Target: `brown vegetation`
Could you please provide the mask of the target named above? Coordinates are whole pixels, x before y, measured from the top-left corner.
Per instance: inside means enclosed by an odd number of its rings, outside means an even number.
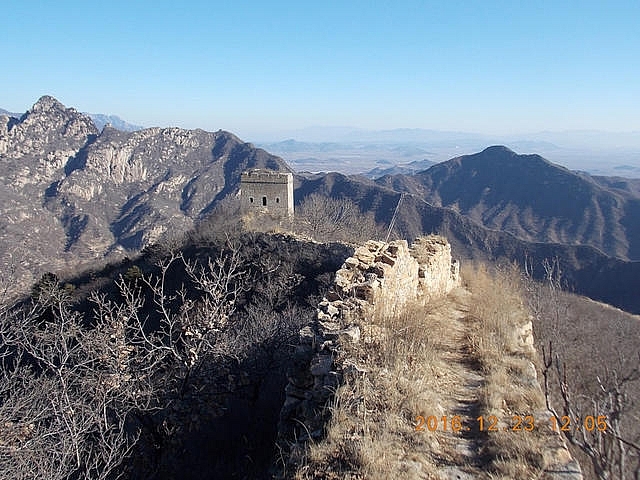
[[[352,349],[343,353],[363,367],[356,370],[337,391],[331,410],[332,415],[324,440],[310,446],[306,463],[296,473],[295,478],[423,478],[436,473],[434,456],[441,452],[437,449],[439,432],[434,435],[416,431],[416,416],[433,414],[428,407],[443,403],[442,385],[453,380],[447,378],[447,366],[442,358],[443,346],[438,339],[446,338],[447,328],[445,318],[436,314],[439,305],[432,305],[430,314],[423,306],[414,305],[398,315],[387,318],[376,317],[370,326],[364,326],[364,347]],[[446,453],[451,462],[456,462],[456,454],[453,448],[447,448]]]
[[[543,450],[548,438],[543,426],[539,425],[531,431],[512,431],[514,417],[540,423],[547,418],[539,416],[545,404],[539,385],[535,380],[535,351],[524,341],[523,330],[528,321],[528,314],[521,297],[519,272],[513,267],[489,273],[484,265],[464,269],[463,276],[474,297],[469,312],[473,320],[470,340],[471,356],[479,361],[484,380],[479,412],[485,419],[492,417],[498,419],[498,431],[488,434],[485,444],[485,453],[489,461],[488,470],[503,478],[530,478],[541,473],[544,467]],[[523,429],[528,426],[526,420]]]
[[[351,250],[343,246],[299,242],[287,237],[246,234],[222,242],[199,235],[199,244],[182,245],[179,252],[149,248],[143,258],[108,266],[104,271],[88,273],[84,279],[61,279],[47,274],[33,291],[33,297],[13,306],[0,302],[0,478],[95,479],[130,478],[230,478],[233,474],[249,478],[265,478],[274,453],[277,422],[284,395],[285,375],[298,329],[309,320],[334,271]]]
[[[373,214],[369,212],[363,212],[357,204],[351,200],[344,198],[337,199],[315,193],[306,197],[296,209],[294,226],[295,230],[303,234],[308,235],[318,241],[362,242],[367,240],[381,238],[383,231],[382,227],[376,224]]]

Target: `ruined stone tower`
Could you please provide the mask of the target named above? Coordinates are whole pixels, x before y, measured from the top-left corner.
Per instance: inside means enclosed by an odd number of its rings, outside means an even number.
[[[241,182],[240,191],[242,212],[268,213],[275,216],[282,217],[293,217],[294,212],[293,199],[293,177],[292,173],[284,172],[280,172],[264,169],[255,169],[246,171],[241,174]]]

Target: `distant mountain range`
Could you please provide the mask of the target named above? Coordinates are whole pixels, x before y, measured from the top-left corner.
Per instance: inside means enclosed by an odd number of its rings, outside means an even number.
[[[496,143],[508,144],[516,148],[527,150],[531,148],[538,150],[593,147],[610,150],[621,148],[640,149],[640,131],[616,132],[593,130],[544,131],[516,134],[505,134],[501,135],[456,131],[451,131],[417,128],[402,128],[377,130],[343,126],[316,126],[294,130],[284,131],[271,135],[271,139],[262,139],[261,143],[275,143],[280,141],[275,138],[288,138],[308,144],[319,143],[328,143],[341,144],[350,142],[396,144],[429,144],[438,146],[449,145],[463,147],[474,147]]]
[[[115,115],[111,115],[88,113],[84,113],[91,118],[98,129],[101,130],[107,125],[109,125],[114,128],[118,130],[129,132],[140,130],[142,130],[144,127],[137,125],[132,124],[126,121]]]
[[[304,142],[291,139],[280,142],[263,144],[259,146],[286,159],[288,163],[298,171],[323,172],[337,171],[350,174],[363,174],[370,177],[392,172],[397,173],[415,171],[426,168],[435,163],[431,158],[435,156],[432,152],[420,146],[411,144],[375,142]]]
[[[154,127],[127,133],[108,125],[100,131],[89,117],[45,95],[21,117],[0,114],[0,276],[12,275],[15,286],[24,288],[45,271],[62,271],[132,254],[168,234],[179,234],[195,226],[221,200],[238,192],[241,171],[257,166],[290,172],[290,167],[280,158],[235,137],[232,133]],[[433,231],[448,236],[459,259],[503,259],[522,263],[526,258],[536,265],[540,276],[542,260],[558,256],[566,279],[576,291],[634,312],[640,312],[640,203],[640,180],[586,175],[565,169],[537,155],[519,155],[504,147],[494,146],[472,155],[460,156],[430,167],[426,150],[399,151],[410,154],[405,166],[423,171],[399,174],[392,170],[377,179],[333,173],[299,174],[295,181],[295,203],[314,192],[356,201],[363,211],[372,211],[380,223],[388,225],[401,198],[394,235],[409,238]],[[289,141],[288,147],[299,149],[305,147]],[[379,173],[393,165],[381,163]],[[417,164],[410,155],[418,156]]]
[[[563,281],[573,291],[635,313],[640,313],[640,262],[614,258],[589,245],[569,244],[525,240],[507,232],[488,228],[453,209],[431,205],[416,193],[399,194],[390,178],[377,182],[360,177],[348,176],[337,173],[305,175],[296,191],[297,198],[316,192],[333,197],[353,199],[363,210],[374,212],[378,221],[388,224],[399,202],[398,215],[391,238],[414,238],[425,233],[437,233],[445,236],[451,243],[454,256],[465,262],[471,260],[513,262],[523,266],[526,261],[533,269],[534,276],[539,279],[544,277],[543,261],[558,257],[561,266]],[[400,176],[400,188],[404,186],[406,179]]]
[[[376,183],[418,196],[433,205],[450,208],[486,227],[511,233],[521,239],[536,242],[590,245],[609,255],[625,259],[640,260],[640,197],[631,186],[638,183],[633,181],[621,188],[618,182],[604,178],[600,180],[584,174],[580,174],[551,163],[537,155],[519,155],[504,147],[490,147],[480,153],[459,157],[439,164],[412,176],[390,175],[378,179]]]
[[[493,135],[464,132],[415,129],[369,130],[347,127],[313,127],[280,133],[290,140],[280,141],[263,141],[258,145],[281,156],[299,170],[318,171],[336,171],[349,174],[364,173],[376,168],[386,168],[416,160],[427,160],[437,163],[456,157],[477,152],[489,145],[506,145],[514,151],[539,154],[548,159],[574,170],[587,171],[595,175],[619,175],[640,177],[640,132],[567,131],[563,132],[541,132],[525,134]],[[405,156],[413,150],[417,155],[412,157]]]
[[[363,174],[367,177],[374,179],[389,175],[397,175],[401,174],[406,175],[413,175],[434,165],[436,163],[428,160],[422,160],[420,161],[415,161],[404,164],[395,165],[387,168],[377,167]]]
[[[90,117],[98,130],[102,130],[107,125],[119,130],[129,132],[143,129],[144,127],[132,124],[115,115],[111,115],[88,113],[83,113]],[[20,113],[10,112],[1,108],[0,109],[0,115],[5,115],[16,118],[19,118],[23,115]]]
[[[22,115],[17,113],[7,111],[7,110],[0,108],[0,115],[4,115],[16,118],[18,118]]]

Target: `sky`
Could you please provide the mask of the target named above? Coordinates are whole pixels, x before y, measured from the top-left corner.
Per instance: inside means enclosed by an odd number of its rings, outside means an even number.
[[[164,1],[113,0],[105,2],[6,0],[0,8],[0,45],[3,73],[0,77],[0,108],[21,113],[45,93],[81,111],[118,115],[129,122],[142,125],[229,130],[249,140],[275,132],[309,127],[341,125],[372,129],[417,128],[496,134],[573,130],[640,131],[640,1],[458,1],[454,0],[334,1]]]

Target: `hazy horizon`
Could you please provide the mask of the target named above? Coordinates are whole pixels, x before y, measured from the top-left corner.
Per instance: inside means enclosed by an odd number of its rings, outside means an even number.
[[[407,165],[413,162],[425,162],[438,163],[463,155],[476,153],[492,145],[504,145],[520,154],[538,154],[552,162],[573,170],[585,171],[591,174],[640,178],[640,132],[609,132],[593,130],[559,131],[548,131],[506,135],[413,128],[404,128],[377,130],[345,126],[313,126],[297,129],[276,131],[246,137],[238,132],[231,131],[244,141],[252,143],[282,157],[296,171],[338,171],[349,174],[368,172],[375,169],[384,169],[394,165]],[[116,113],[91,112],[92,115],[112,115],[125,122],[129,121]],[[156,127],[169,127],[173,125],[152,125]],[[0,110],[8,110],[0,105]]]

